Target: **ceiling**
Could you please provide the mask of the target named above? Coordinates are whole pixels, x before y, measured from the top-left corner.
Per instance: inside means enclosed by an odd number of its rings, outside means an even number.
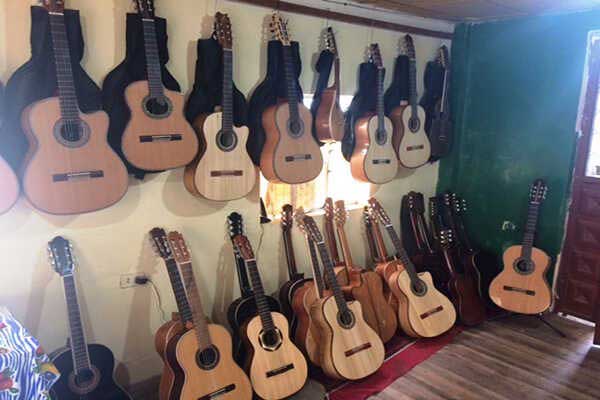
[[[420,16],[454,21],[500,19],[530,15],[536,15],[552,13],[562,13],[589,10],[595,8],[600,8],[600,0],[354,0],[355,2]]]

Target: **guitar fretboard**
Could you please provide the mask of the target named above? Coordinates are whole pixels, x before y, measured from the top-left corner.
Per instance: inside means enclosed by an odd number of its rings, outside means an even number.
[[[255,259],[245,259],[246,266],[249,272],[252,284],[252,288],[256,304],[263,328],[266,331],[273,331],[275,327],[271,314],[271,312],[264,290],[258,269],[257,264]]]
[[[203,350],[211,346],[211,340],[208,328],[208,321],[204,312],[200,296],[197,287],[193,272],[192,265],[190,262],[179,264],[187,295],[189,304],[191,309],[192,318],[199,348],[199,350]]]
[[[349,310],[343,294],[341,289],[337,281],[334,271],[334,267],[325,242],[322,241],[317,243],[317,247],[319,252],[325,273],[325,278],[327,282],[329,287],[332,291],[339,311],[346,314]]]
[[[154,19],[142,18],[143,28],[145,52],[148,84],[149,86],[150,97],[154,99],[163,99],[164,93],[162,82],[162,76],[157,38]]]
[[[222,95],[222,132],[228,134],[232,133],[233,129],[233,82],[232,84],[233,76],[233,53],[231,49],[223,49],[223,72]]]
[[[384,225],[391,239],[399,258],[413,283],[420,280],[413,264],[405,250],[402,244],[401,240],[397,234],[394,228],[391,224]]]
[[[409,103],[411,107],[412,118],[418,118],[418,113],[417,109],[418,105],[417,84],[416,59],[412,58],[409,61]]]
[[[534,243],[537,224],[539,213],[540,204],[538,203],[531,202],[528,208],[528,212],[527,221],[525,227],[525,231],[523,240],[522,257],[526,259],[531,258],[532,248]]]
[[[302,275],[298,274],[295,257],[294,250],[291,237],[291,225],[283,229],[282,233],[284,245],[284,249],[286,257],[286,261],[288,269],[288,275],[290,280],[302,279]]]
[[[317,292],[319,298],[322,298],[325,288],[325,286],[318,259],[317,252],[314,241],[309,237],[307,237],[307,246],[308,246],[313,274],[313,279],[315,283]]]
[[[170,259],[165,261],[167,270],[176,301],[179,312],[183,323],[192,322],[193,320],[192,312],[188,302],[184,285],[175,260]]]
[[[376,110],[378,121],[378,135],[382,135],[385,134],[385,126],[384,119],[385,115],[384,98],[384,76],[385,70],[382,68],[378,68],[377,73],[377,93]]]
[[[291,45],[283,45],[283,50],[284,68],[287,93],[287,99],[289,107],[290,119],[293,121],[299,121],[298,94],[296,84],[296,71],[293,60],[292,47]]]
[[[84,329],[81,317],[80,308],[78,300],[75,280],[73,275],[65,275],[63,279],[64,290],[66,299],[68,317],[70,334],[70,345],[73,356],[74,368],[77,373],[90,369],[90,362]]]

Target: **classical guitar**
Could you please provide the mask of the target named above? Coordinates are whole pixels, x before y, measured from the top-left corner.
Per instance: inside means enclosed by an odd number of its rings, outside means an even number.
[[[249,380],[243,371],[234,361],[232,355],[232,340],[228,331],[222,326],[209,323],[203,309],[193,272],[190,253],[183,237],[179,232],[173,231],[168,233],[168,240],[185,286],[193,327],[181,335],[177,343],[175,351],[177,360],[185,376],[184,384],[181,389],[180,400],[210,399],[219,398],[235,400],[240,399],[252,399],[252,388]]]
[[[420,254],[429,254],[433,253],[433,249],[430,238],[430,233],[427,228],[424,214],[425,210],[424,205],[424,199],[422,193],[412,191],[407,194],[407,201],[409,210],[410,224],[417,248]]]
[[[358,380],[375,373],[383,363],[385,353],[383,343],[375,331],[365,322],[360,303],[356,301],[346,302],[341,288],[336,279],[333,268],[333,264],[328,249],[320,232],[312,217],[306,215],[303,219],[304,228],[312,240],[316,243],[323,266],[326,279],[333,294],[324,295],[315,302],[311,309],[311,317],[318,336],[321,353],[319,364],[326,375],[337,379]]]
[[[399,161],[402,167],[409,168],[416,168],[422,166],[429,160],[431,153],[431,147],[429,139],[425,131],[425,110],[418,104],[417,85],[416,58],[414,44],[410,35],[406,35],[404,39],[406,49],[409,59],[409,105],[395,108],[390,115],[396,130],[395,137],[396,140],[395,145]]]
[[[300,102],[296,78],[297,67],[294,63],[287,26],[287,22],[282,19],[279,13],[275,12],[272,17],[271,30],[277,39],[281,42],[283,49],[283,58],[286,81],[287,99],[267,108],[262,115],[262,123],[265,131],[266,139],[261,155],[260,166],[262,172],[266,179],[272,182],[293,184],[311,181],[319,175],[323,167],[323,158],[319,147],[312,134],[312,116],[309,110]]]
[[[348,275],[350,282],[348,286],[343,288],[352,298],[360,302],[365,320],[370,327],[377,333],[384,343],[390,340],[396,332],[398,324],[394,309],[390,305],[387,301],[384,295],[384,288],[382,279],[376,272],[362,268],[354,263],[349,244],[346,236],[345,225],[347,218],[347,214],[343,200],[335,201],[335,216],[336,226]]]
[[[257,263],[250,243],[246,236],[240,234],[233,239],[235,244],[244,260],[250,275],[254,296],[258,309],[258,315],[249,321],[244,330],[244,338],[249,348],[249,356],[246,363],[253,388],[258,396],[266,400],[273,400],[286,398],[299,391],[304,385],[307,379],[308,370],[307,363],[301,352],[292,342],[289,335],[289,325],[287,319],[280,313],[271,312],[266,301]]]
[[[489,289],[490,296],[496,305],[510,311],[526,314],[535,314],[542,313],[550,307],[552,299],[551,291],[544,275],[550,264],[550,257],[542,250],[534,247],[534,242],[539,214],[539,210],[548,190],[545,181],[538,179],[533,182],[530,191],[527,219],[523,241],[523,245],[515,245],[506,249],[503,255],[503,270],[492,282]]]
[[[486,317],[486,311],[482,299],[480,298],[476,282],[471,275],[466,274],[464,271],[459,271],[455,262],[454,257],[455,252],[452,250],[454,243],[454,232],[450,229],[439,231],[440,245],[445,264],[450,274],[450,279],[448,284],[450,293],[456,309],[459,320],[465,325],[470,326],[475,326],[485,321]]]
[[[86,336],[77,295],[75,276],[75,264],[71,243],[63,237],[57,236],[48,243],[48,250],[53,268],[62,277],[66,302],[70,337],[66,347],[55,351],[51,355],[51,359],[61,374],[60,378],[52,387],[50,391],[52,399],[126,400],[132,400],[131,396],[122,389],[115,381],[113,376],[115,363],[114,355],[109,348],[100,344],[87,344]]]
[[[328,26],[325,37],[326,49],[333,54],[334,78],[333,85],[324,89],[321,95],[321,101],[317,110],[315,120],[316,137],[323,142],[332,142],[341,141],[344,135],[344,115],[339,105],[340,85],[340,63],[335,36],[331,27]]]
[[[185,168],[184,180],[185,186],[192,194],[199,195],[211,200],[224,201],[241,198],[247,195],[254,187],[257,179],[257,171],[248,154],[246,147],[249,131],[247,127],[235,127],[233,123],[233,58],[231,25],[228,15],[217,12],[215,16],[215,25],[214,34],[222,48],[223,52],[222,106],[220,111],[211,114],[200,115],[193,123],[194,128],[203,139],[203,153]]]
[[[179,400],[185,377],[184,373],[177,361],[175,352],[177,343],[182,334],[193,324],[192,316],[184,286],[165,231],[161,228],[155,227],[150,232],[152,245],[157,255],[163,259],[165,264],[177,305],[178,313],[173,313],[171,320],[164,323],[155,334],[155,349],[162,359],[164,364],[159,387],[159,400]]]
[[[334,213],[335,215],[334,203],[331,197],[326,197],[323,209],[325,214],[324,217],[324,232],[329,251],[332,258],[332,262],[334,263],[334,273],[340,286],[347,286],[349,283],[349,278],[344,261],[340,259],[335,230]]]
[[[438,62],[444,70],[444,74],[442,96],[436,105],[435,113],[433,117],[429,134],[429,138],[431,143],[431,159],[435,161],[447,155],[451,148],[452,122],[450,117],[449,96],[451,74],[451,70],[448,49],[445,45],[440,47],[438,57]]]
[[[437,290],[434,285],[430,272],[424,272],[418,273],[402,245],[401,241],[386,212],[375,198],[370,198],[369,203],[373,212],[385,227],[397,253],[402,266],[389,277],[388,284],[399,302],[398,315],[400,324],[404,331],[411,336],[428,337],[437,336],[447,331],[454,325],[456,318],[456,311],[450,300]]]
[[[393,126],[389,118],[385,117],[384,96],[384,68],[378,44],[370,44],[370,56],[377,69],[377,90],[376,113],[367,115],[357,120],[354,128],[356,139],[356,143],[350,161],[352,177],[361,181],[381,184],[391,181],[396,176],[398,169],[398,159],[392,143]]]
[[[234,358],[238,363],[242,363],[246,357],[246,350],[241,341],[239,334],[246,323],[252,318],[257,315],[258,311],[243,258],[241,256],[237,250],[237,246],[233,245],[233,250],[237,274],[241,295],[230,304],[227,311],[227,318],[233,333],[234,341]],[[239,235],[244,235],[244,229],[243,218],[238,212],[233,212],[227,217],[229,229],[229,234],[231,239]],[[269,309],[273,312],[280,312],[280,305],[274,297],[269,296],[265,296]]]
[[[93,211],[108,207],[122,198],[128,188],[128,179],[125,167],[120,159],[107,143],[108,115],[101,111],[85,115],[79,109],[64,18],[64,4],[62,0],[44,0],[43,4],[49,13],[51,40],[55,63],[58,88],[58,97],[52,97],[36,102],[25,109],[22,115],[23,129],[29,141],[30,147],[23,168],[23,190],[31,204],[39,210],[53,214],[74,214]]]
[[[150,171],[160,171],[184,166],[192,161],[198,152],[198,139],[193,129],[184,117],[184,95],[167,89],[162,84],[162,72],[156,35],[154,15],[154,0],[136,0],[137,8],[143,25],[147,80],[139,81],[130,84],[125,90],[125,99],[131,113],[130,119],[122,135],[121,147],[126,158],[131,164],[138,168]]]

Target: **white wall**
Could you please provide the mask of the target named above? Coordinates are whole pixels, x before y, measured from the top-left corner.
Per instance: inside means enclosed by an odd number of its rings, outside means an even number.
[[[193,252],[194,267],[207,312],[218,322],[225,323],[224,312],[238,291],[225,219],[229,212],[240,211],[246,219],[248,234],[254,245],[258,247],[261,228],[258,223],[258,189],[245,199],[228,203],[216,203],[194,198],[183,188],[182,169],[148,176],[142,183],[133,179],[126,197],[110,209],[79,216],[53,216],[34,211],[23,198],[9,213],[0,217],[0,252],[3,256],[3,265],[0,269],[0,304],[5,305],[38,337],[48,351],[64,345],[67,333],[66,313],[60,280],[47,263],[45,251],[46,242],[59,233],[73,240],[79,261],[80,296],[89,339],[110,346],[120,362],[119,375],[123,382],[136,382],[160,373],[161,363],[153,348],[153,334],[163,321],[150,286],[123,290],[118,287],[120,274],[142,271],[150,275],[158,288],[164,309],[169,313],[176,308],[164,267],[153,255],[147,237],[147,231],[157,225],[183,232]],[[186,93],[192,85],[196,39],[210,33],[215,6],[231,15],[235,38],[235,79],[241,90],[247,94],[263,79],[265,60],[263,22],[270,13],[268,9],[223,1],[179,0],[175,1],[157,0],[158,14],[167,18],[171,61],[169,67]],[[129,2],[122,0],[100,1],[68,0],[67,5],[81,10],[86,49],[83,65],[96,82],[101,83],[107,72],[120,62],[124,56],[125,14]],[[387,70],[391,71],[401,34],[333,22],[342,59],[342,89],[344,94],[352,94],[356,88],[356,71],[369,41],[379,41]],[[13,71],[29,58],[29,5],[27,1],[0,0],[0,75],[5,82]],[[437,163],[373,190],[398,224],[400,197],[411,189],[424,192],[427,197],[434,192],[437,175]],[[275,291],[285,278],[285,262],[278,223],[263,226],[262,245],[257,253],[267,291]],[[301,42],[304,66],[301,81],[306,92],[312,89],[314,76],[312,65],[318,50],[318,36],[326,22],[317,18],[289,15],[293,38]],[[350,240],[356,263],[364,263],[366,248],[363,238],[359,212],[353,212],[348,225]],[[415,36],[420,78],[426,61],[433,57],[441,40]],[[302,237],[297,233],[294,238],[300,267],[309,271]],[[387,75],[386,86],[391,78],[391,72]]]

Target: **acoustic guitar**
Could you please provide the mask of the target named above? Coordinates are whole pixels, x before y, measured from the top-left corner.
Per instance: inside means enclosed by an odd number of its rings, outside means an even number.
[[[385,353],[383,343],[378,335],[365,321],[360,303],[356,301],[346,302],[341,288],[336,279],[331,258],[323,238],[314,220],[309,216],[304,216],[303,221],[304,229],[316,244],[323,266],[326,279],[333,294],[321,296],[313,305],[311,309],[311,316],[314,328],[318,333],[320,352],[320,365],[326,375],[337,379],[358,380],[375,373],[383,363]]]
[[[385,71],[379,49],[378,44],[370,44],[370,57],[377,69],[377,92],[376,111],[375,115],[370,114],[357,120],[354,128],[356,139],[356,143],[350,161],[352,177],[360,181],[381,184],[389,182],[396,176],[398,169],[398,159],[392,143],[393,126],[389,118],[385,117],[384,94],[384,75]]]
[[[209,324],[203,309],[193,272],[191,260],[191,255],[183,237],[179,232],[173,231],[168,234],[169,244],[180,271],[187,295],[192,318],[193,327],[181,335],[177,343],[175,351],[177,360],[186,377],[181,391],[180,400],[210,399],[217,398],[236,400],[241,399],[252,399],[252,389],[248,378],[232,358],[232,342],[230,334],[224,327],[214,324]]]
[[[117,155],[107,143],[108,115],[101,111],[83,115],[79,108],[64,17],[64,2],[60,0],[44,0],[43,4],[49,13],[51,40],[55,63],[58,88],[58,97],[51,97],[32,104],[23,111],[22,118],[23,129],[28,139],[30,146],[23,165],[23,190],[30,203],[39,210],[53,214],[75,214],[93,211],[105,208],[115,203],[123,197],[128,187],[128,179],[125,167]]]
[[[548,188],[545,182],[541,179],[537,179],[533,183],[530,190],[529,201],[523,244],[512,246],[506,249],[503,255],[503,270],[492,282],[489,289],[490,296],[496,305],[509,311],[526,314],[535,314],[542,313],[550,307],[552,299],[551,290],[544,276],[550,264],[550,258],[544,251],[533,246],[535,238],[540,207],[546,196]]]
[[[346,268],[350,283],[347,287],[343,287],[344,292],[348,293],[350,297],[360,302],[365,320],[370,327],[377,333],[385,344],[395,335],[398,325],[394,309],[389,304],[384,296],[384,292],[382,279],[376,272],[362,268],[354,263],[345,230],[345,225],[347,218],[347,214],[343,200],[335,201],[335,218],[337,231],[341,246]]]
[[[208,199],[218,201],[226,201],[241,198],[247,195],[254,187],[257,179],[257,171],[248,154],[246,147],[249,131],[245,126],[235,127],[233,123],[233,57],[231,24],[228,15],[217,12],[215,16],[215,25],[214,34],[222,48],[223,54],[222,106],[220,111],[206,115],[201,115],[194,121],[193,125],[196,131],[203,138],[204,152],[186,167],[184,177],[185,186],[190,193],[203,196]]]
[[[438,62],[444,70],[443,86],[441,98],[436,105],[435,112],[431,124],[429,136],[431,144],[431,159],[434,161],[443,157],[449,153],[451,145],[452,125],[450,114],[450,103],[449,105],[450,92],[451,70],[448,49],[444,44],[438,51]]]
[[[193,129],[184,117],[184,95],[167,89],[163,86],[162,77],[162,71],[155,27],[154,6],[154,0],[136,0],[137,9],[143,25],[147,79],[131,83],[125,90],[125,100],[132,115],[122,135],[121,146],[126,159],[135,167],[149,171],[160,171],[184,166],[192,161],[198,152],[198,139]]]
[[[334,203],[331,197],[326,197],[323,209],[325,214],[324,217],[324,232],[329,251],[332,258],[332,262],[334,263],[334,273],[340,286],[347,286],[349,283],[349,278],[344,261],[340,259],[335,230],[334,213],[335,215]]]
[[[271,312],[266,301],[260,275],[252,247],[246,236],[240,234],[233,239],[235,244],[244,260],[250,275],[254,296],[258,310],[258,315],[251,319],[243,329],[244,339],[248,347],[249,356],[246,362],[253,388],[258,396],[266,400],[273,400],[286,398],[299,391],[304,385],[307,379],[308,370],[307,363],[301,352],[290,339],[288,321],[282,314]]]
[[[52,267],[61,276],[66,300],[70,336],[66,347],[57,350],[50,355],[51,360],[60,372],[60,377],[50,390],[51,398],[59,400],[83,399],[96,400],[132,400],[131,396],[120,387],[114,380],[114,371],[115,361],[114,356],[110,349],[100,344],[88,344],[82,319],[77,293],[75,274],[75,262],[71,243],[61,236],[57,236],[48,243],[48,251]]]
[[[266,139],[261,155],[260,166],[262,172],[266,179],[272,182],[294,184],[307,182],[313,180],[320,174],[323,167],[323,158],[319,147],[312,134],[312,116],[309,110],[300,102],[296,78],[297,67],[294,63],[290,39],[288,33],[287,22],[282,19],[279,13],[275,12],[272,17],[271,30],[277,40],[281,42],[283,49],[283,65],[285,72],[285,80],[287,91],[287,99],[267,108],[262,115],[262,123],[265,131]]]
[[[375,198],[370,198],[369,204],[373,212],[385,227],[398,255],[402,267],[392,273],[388,280],[389,286],[399,302],[398,313],[400,325],[407,334],[422,337],[432,337],[437,336],[447,331],[454,325],[456,318],[456,311],[450,300],[437,290],[434,285],[430,272],[424,272],[418,273],[402,245],[401,241],[394,228],[389,217],[383,208]]]
[[[413,41],[411,35],[405,35],[404,42],[409,60],[409,105],[397,107],[391,112],[390,117],[394,125],[396,131],[395,136],[396,141],[395,145],[400,165],[405,168],[417,168],[427,163],[431,155],[431,145],[428,137],[425,131],[425,111],[418,103],[416,61],[416,55]]]
[[[316,137],[323,142],[332,142],[341,141],[344,135],[344,115],[340,107],[339,101],[340,91],[340,61],[334,33],[332,28],[328,26],[325,36],[326,49],[333,54],[334,78],[332,86],[325,88],[321,94],[321,101],[316,113],[315,124]]]

